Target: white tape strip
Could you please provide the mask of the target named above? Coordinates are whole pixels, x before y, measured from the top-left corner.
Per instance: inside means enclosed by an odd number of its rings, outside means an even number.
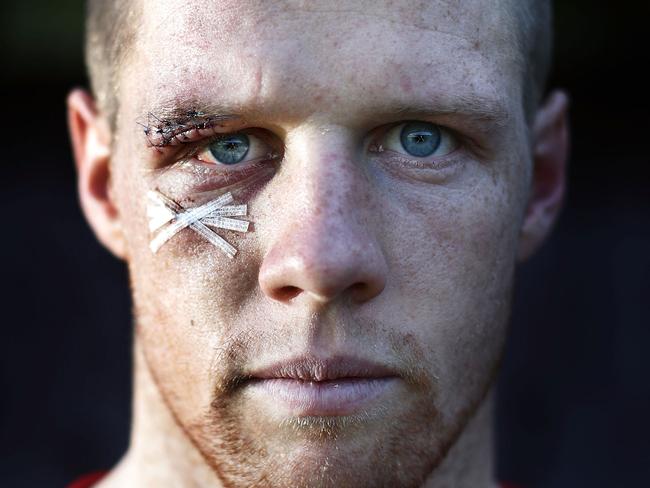
[[[225,206],[218,208],[211,213],[209,217],[216,216],[226,216],[230,217],[235,216],[245,216],[247,213],[247,207],[246,203],[241,205],[231,205]]]
[[[237,252],[237,249],[220,236],[211,230],[203,224],[199,222],[194,222],[190,227],[198,233],[208,241],[214,245],[226,254],[230,258],[234,258]]]
[[[149,228],[151,232],[154,232],[169,222],[175,217],[175,213],[166,205],[160,193],[151,191],[147,195],[149,202],[147,209],[147,216],[149,219]]]
[[[159,231],[150,242],[150,250],[155,253],[169,240],[183,229],[189,227],[211,243],[232,259],[238,251],[224,239],[206,226],[206,224],[214,227],[244,232],[248,232],[249,222],[224,217],[228,216],[242,216],[247,214],[247,205],[227,205],[233,202],[233,195],[229,192],[201,206],[186,210],[174,201],[159,192],[148,192],[149,205],[146,212],[149,219],[149,227],[152,232]],[[166,225],[165,229],[160,229]]]
[[[208,226],[220,228],[242,232],[248,232],[249,222],[230,218],[222,217],[206,217],[201,220],[201,222]]]

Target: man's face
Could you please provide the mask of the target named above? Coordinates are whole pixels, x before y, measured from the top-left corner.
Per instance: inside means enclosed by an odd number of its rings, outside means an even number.
[[[530,181],[530,157],[522,102],[522,68],[508,5],[498,1],[354,2],[145,1],[134,49],[120,76],[120,100],[113,167],[113,189],[124,227],[137,318],[137,338],[158,388],[179,424],[222,478],[236,486],[417,486],[438,463],[490,386],[504,338],[519,233]],[[252,233],[219,232],[240,251],[232,261],[190,228],[179,232],[155,254],[150,251],[146,193],[156,188],[185,207],[197,206],[211,196],[231,190],[237,203],[247,203]],[[156,129],[188,122],[185,111],[233,115],[220,127],[163,148],[151,148]],[[250,157],[228,165],[215,162],[215,132],[247,134]],[[149,139],[138,122],[150,126]]]

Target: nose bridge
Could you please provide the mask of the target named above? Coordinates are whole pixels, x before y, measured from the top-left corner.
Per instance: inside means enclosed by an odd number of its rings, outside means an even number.
[[[355,159],[354,145],[350,143],[349,136],[340,129],[324,126],[320,126],[302,135],[296,142],[296,164],[300,167],[298,184],[302,191],[302,204],[306,212],[302,223],[308,223],[304,230],[318,233],[321,241],[331,239],[338,235],[345,235],[350,238],[348,234],[358,227],[361,215],[366,209],[358,204],[361,199],[368,201],[369,189],[362,168]]]
[[[294,200],[286,207],[289,217],[265,256],[260,273],[260,285],[266,294],[279,301],[288,301],[301,293],[321,302],[332,300],[347,290],[358,300],[367,300],[383,289],[385,277],[385,264],[371,228],[369,215],[371,198],[371,190],[363,168],[355,158],[355,145],[346,131],[337,127],[318,126],[295,133],[287,138],[287,158],[284,164],[284,180],[289,183]]]

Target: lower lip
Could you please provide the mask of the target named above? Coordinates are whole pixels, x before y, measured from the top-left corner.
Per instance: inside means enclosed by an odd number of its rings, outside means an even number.
[[[396,379],[391,377],[383,378],[344,378],[318,382],[284,378],[277,378],[253,380],[249,385],[251,389],[269,397],[273,403],[282,402],[294,415],[307,416],[338,416],[354,414],[361,410],[392,386]]]

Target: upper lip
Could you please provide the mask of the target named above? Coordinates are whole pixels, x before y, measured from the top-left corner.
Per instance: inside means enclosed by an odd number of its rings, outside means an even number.
[[[381,364],[365,359],[348,356],[336,356],[325,358],[319,358],[311,356],[303,356],[275,363],[270,366],[256,370],[250,375],[254,379],[290,379],[317,382],[347,378],[382,378],[399,376],[394,370]]]

